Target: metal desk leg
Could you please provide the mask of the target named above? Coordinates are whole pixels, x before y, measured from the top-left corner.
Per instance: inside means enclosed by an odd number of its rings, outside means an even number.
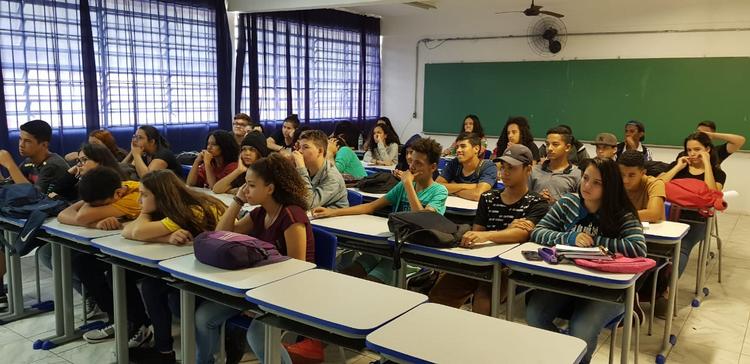
[[[665,322],[664,332],[661,349],[657,357],[658,362],[660,357],[664,360],[671,349],[671,348],[676,342],[676,336],[671,335],[672,323],[675,311],[676,311],[676,299],[678,279],[678,275],[675,269],[680,265],[680,257],[681,241],[678,241],[673,248],[673,255],[672,259],[673,263],[673,272],[670,278],[669,294]]]
[[[499,263],[495,263],[493,266],[493,272],[491,286],[491,316],[497,318],[499,317],[500,296],[501,282],[501,275],[500,273],[501,269]]]
[[[623,334],[621,352],[621,364],[628,364],[628,356],[630,347],[633,315],[633,305],[635,293],[635,285],[634,283],[627,289],[624,304]],[[635,356],[639,355],[635,352]]]
[[[707,287],[702,287],[706,280],[706,274],[709,251],[710,251],[710,242],[712,235],[713,224],[715,223],[716,215],[709,217],[706,221],[706,229],[704,239],[700,246],[700,253],[699,257],[694,299],[691,303],[693,307],[699,307],[702,298],[708,295],[709,291]]]
[[[75,332],[74,321],[74,309],[73,298],[72,279],[71,256],[70,248],[63,246],[59,246],[60,252],[61,271],[63,315],[64,331],[66,335],[71,335]]]
[[[186,290],[180,290],[180,304],[181,320],[180,324],[181,336],[182,363],[195,363],[195,357],[195,296]]]
[[[127,313],[125,268],[113,264],[112,267],[114,315],[116,354],[118,364],[129,364],[128,341],[128,328]]]
[[[401,261],[400,267],[395,273],[395,278],[396,282],[394,282],[395,286],[401,288],[406,289],[406,282],[407,270],[406,263],[402,258]]]
[[[273,364],[277,364],[281,362],[280,350],[281,342],[281,330],[278,328],[268,324],[265,324],[265,343],[264,341],[265,349],[265,359],[264,363]]]
[[[508,283],[507,291],[506,306],[506,321],[513,321],[513,305],[515,298],[516,282],[509,278]]]
[[[21,257],[15,253],[12,254],[7,248],[5,254],[9,289],[7,293],[9,297],[7,313],[0,315],[0,324],[3,324],[23,319],[45,311],[35,308],[26,309],[24,302],[22,273],[21,262]],[[14,238],[15,233],[5,230],[3,232],[6,242],[12,242]]]

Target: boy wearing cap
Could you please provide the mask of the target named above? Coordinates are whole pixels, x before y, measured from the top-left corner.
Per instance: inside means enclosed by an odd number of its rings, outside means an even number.
[[[528,180],[531,173],[533,158],[531,151],[524,145],[516,144],[509,147],[499,159],[501,164],[500,173],[504,188],[491,190],[481,194],[472,230],[465,233],[461,241],[461,246],[469,248],[489,244],[502,244],[521,243],[528,240],[530,232],[538,221],[547,213],[548,205],[544,198],[528,189]],[[449,274],[442,274],[429,294],[430,301],[457,308],[462,306],[470,296],[474,295],[472,311],[489,316],[491,304],[491,288],[489,283]],[[506,292],[501,288],[501,294]]]
[[[644,124],[636,120],[630,120],[625,125],[625,140],[617,144],[617,158],[626,150],[633,150],[641,152],[644,157],[644,161],[648,162],[652,160],[651,152],[642,143],[645,139],[645,128]]]
[[[595,141],[592,143],[596,148],[596,156],[601,159],[613,159],[613,160],[617,158],[617,147],[618,143],[615,135],[610,133],[599,133],[596,137]]]

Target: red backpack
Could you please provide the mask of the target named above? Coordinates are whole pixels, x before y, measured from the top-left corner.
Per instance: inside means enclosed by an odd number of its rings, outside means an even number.
[[[719,211],[725,210],[727,206],[723,199],[723,193],[719,191],[710,190],[704,181],[691,178],[685,178],[681,179],[674,179],[666,184],[666,200],[682,207],[699,209],[701,215],[708,216],[711,214],[710,209],[713,208]]]

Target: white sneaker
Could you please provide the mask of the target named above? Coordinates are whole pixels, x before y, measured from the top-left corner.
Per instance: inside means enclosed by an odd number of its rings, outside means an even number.
[[[146,347],[152,346],[153,342],[153,333],[152,326],[141,326],[131,337],[128,342],[129,348]]]
[[[108,340],[114,338],[115,332],[114,325],[109,325],[101,329],[97,329],[88,331],[83,335],[84,340],[89,343],[93,344],[103,342]]]

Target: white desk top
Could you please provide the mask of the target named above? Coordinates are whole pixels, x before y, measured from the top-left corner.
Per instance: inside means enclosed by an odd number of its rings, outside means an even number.
[[[561,264],[553,265],[543,261],[530,261],[525,259],[521,252],[526,250],[537,251],[541,245],[535,243],[527,242],[498,256],[502,263],[510,267],[511,269],[553,278],[580,283],[594,285],[606,288],[624,288],[632,285],[641,274],[621,273],[610,273],[598,271],[577,266],[573,264]]]
[[[348,337],[362,338],[379,327],[427,300],[425,295],[325,270],[313,269],[246,292],[248,300],[259,305],[264,310],[296,321],[301,322]]]
[[[364,161],[361,161],[362,164],[364,168],[368,169],[384,171],[389,172],[394,170],[396,166],[396,164],[388,166],[378,165],[374,165]]]
[[[179,246],[162,243],[149,243],[127,239],[119,235],[112,235],[92,240],[91,244],[106,253],[115,257],[152,267],[157,267],[159,262],[165,260],[193,253],[193,248],[192,244],[189,245]]]
[[[80,226],[68,225],[61,223],[56,219],[52,218],[43,224],[42,228],[51,235],[60,237],[87,245],[90,245],[91,239],[113,235],[120,235],[123,230],[103,230],[84,227]]]
[[[452,261],[463,262],[468,264],[477,263],[483,263],[488,264],[500,261],[498,256],[516,247],[520,244],[494,244],[473,248],[464,248],[460,247],[445,249],[440,249],[422,245],[408,243],[404,245],[404,251],[413,252],[429,256],[447,259]]]
[[[476,210],[478,206],[478,201],[474,201],[465,199],[455,196],[448,196],[446,203],[446,210],[450,211],[459,212],[470,212],[473,214]],[[369,200],[378,199],[386,194],[370,193],[361,191],[357,188],[348,188],[351,190],[360,193],[361,195]]]
[[[667,241],[675,242],[683,238],[687,233],[690,227],[688,224],[669,221],[665,221],[658,223],[651,223],[643,230],[644,236],[648,242],[655,242],[657,243]]]
[[[371,215],[353,215],[349,216],[340,216],[324,218],[316,218],[311,220],[311,225],[322,228],[336,235],[386,243],[389,237],[393,235],[389,230],[387,222],[387,218]]]
[[[159,267],[176,277],[202,286],[240,297],[244,296],[246,291],[314,268],[315,264],[295,259],[289,259],[285,261],[258,267],[236,270],[226,270],[201,263],[196,259],[194,253],[159,262]]]
[[[474,313],[437,304],[427,303],[417,307],[371,333],[367,335],[367,347],[397,361],[412,362],[447,363],[486,363],[497,362],[520,363],[578,363],[586,348],[585,342],[578,338]]]

